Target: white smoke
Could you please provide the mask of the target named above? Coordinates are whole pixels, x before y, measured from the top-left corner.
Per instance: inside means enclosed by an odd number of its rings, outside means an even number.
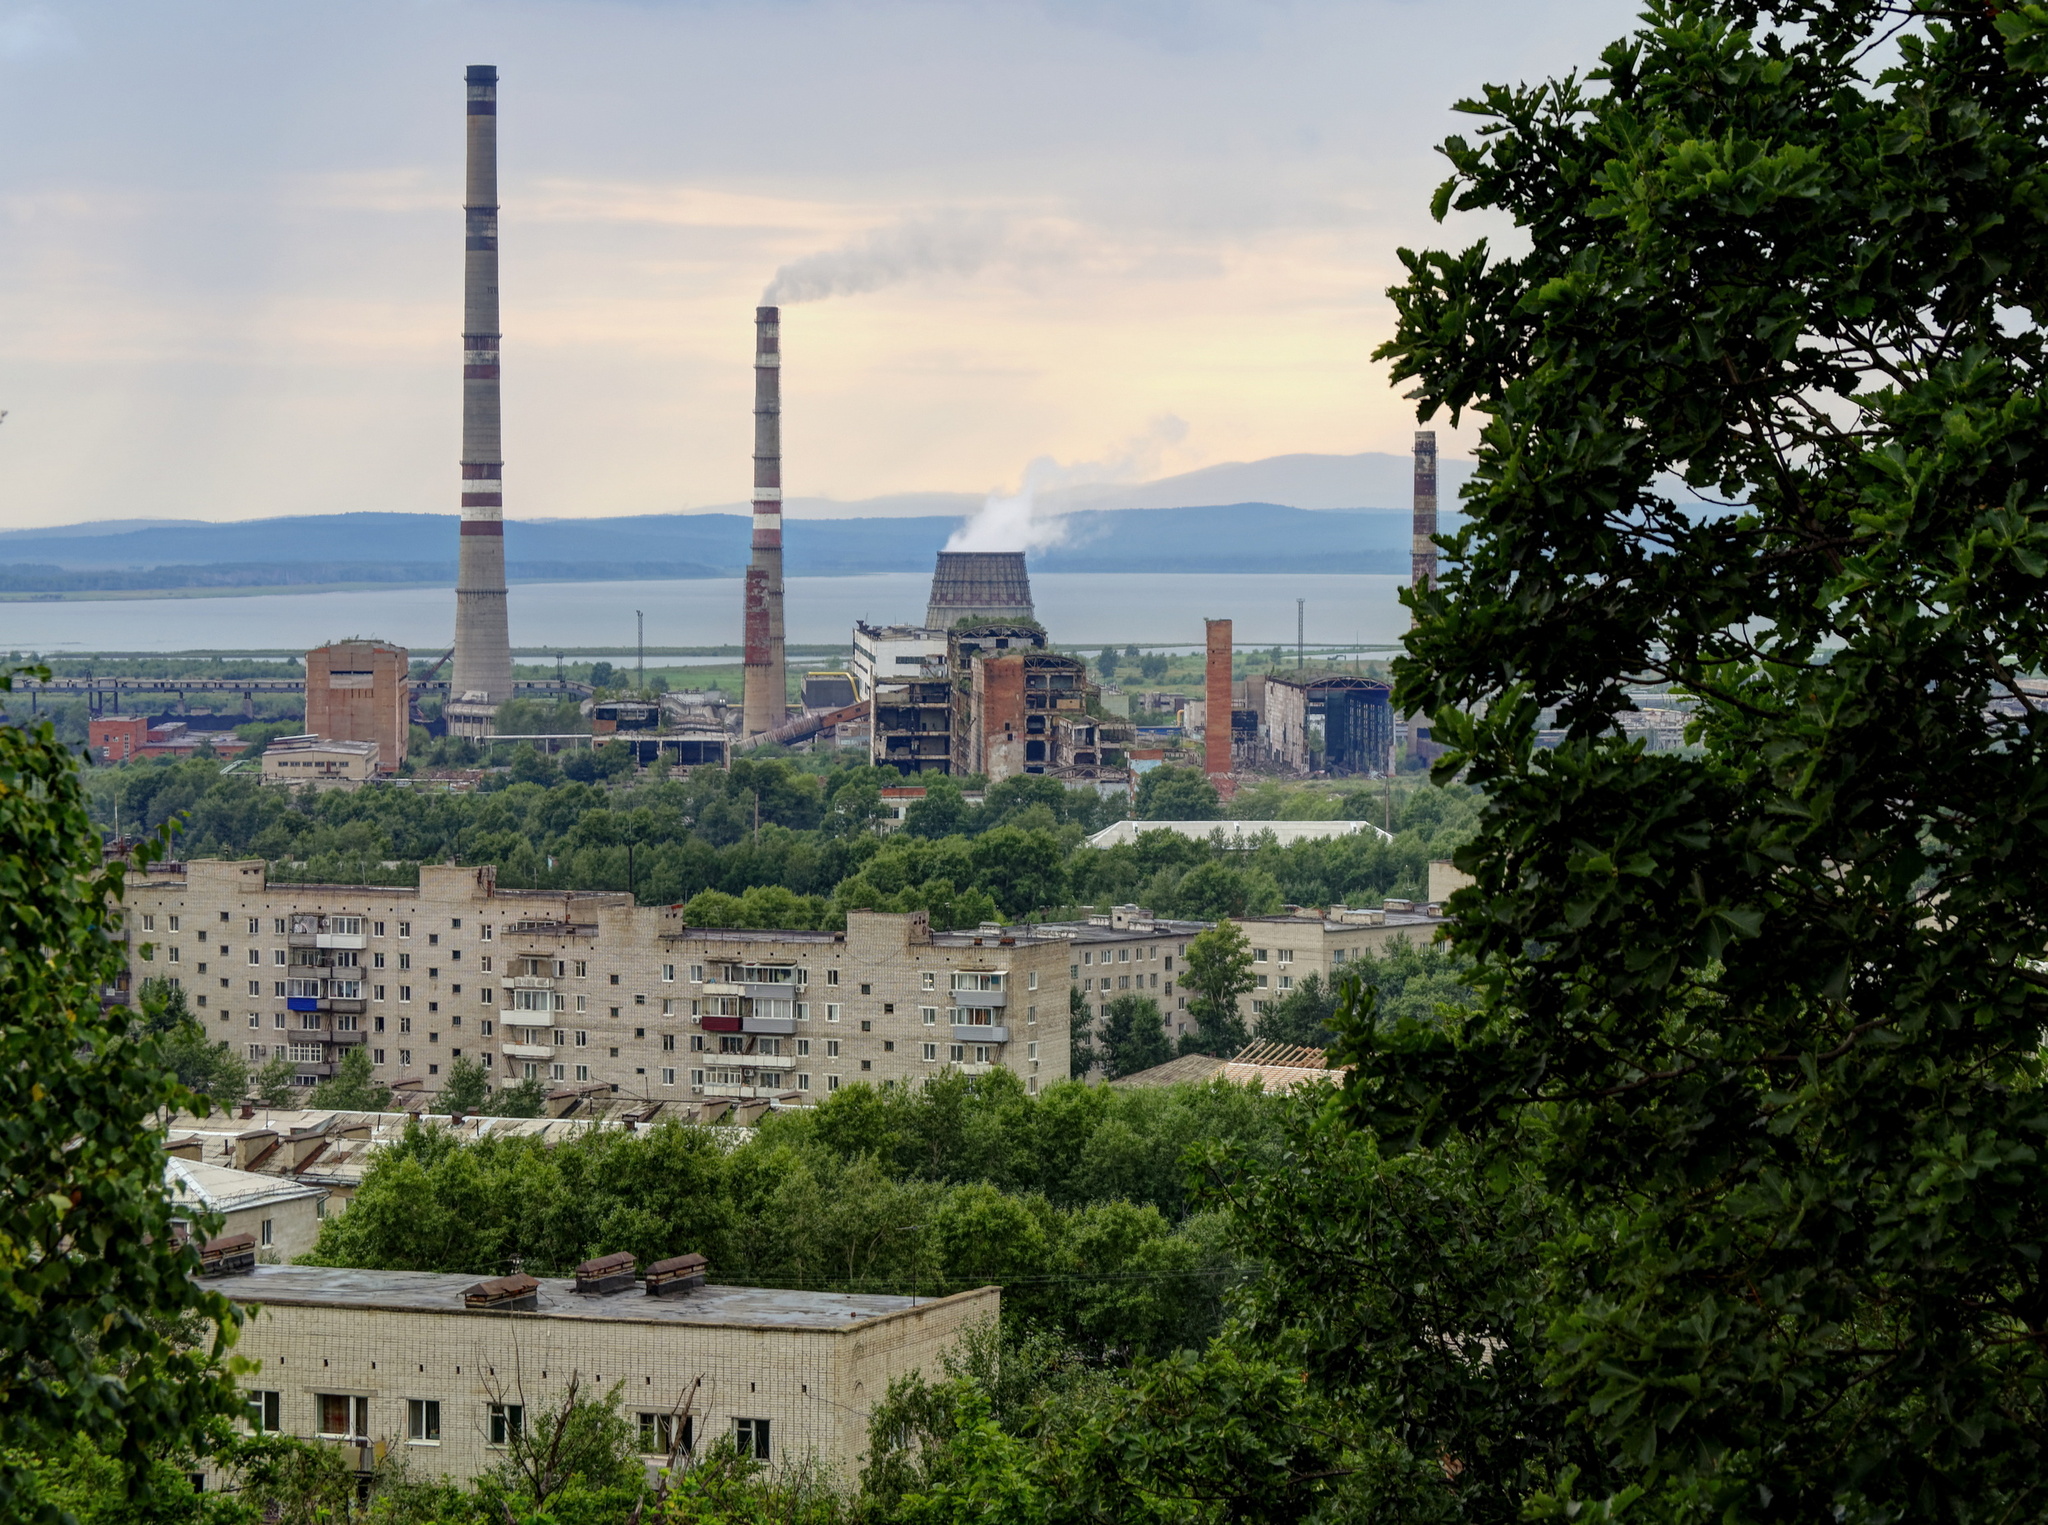
[[[1124,481],[1157,474],[1164,451],[1184,441],[1189,426],[1177,416],[1165,415],[1154,420],[1143,433],[1130,440],[1108,460],[1063,464],[1049,456],[1040,456],[1027,466],[1017,493],[992,493],[981,508],[953,534],[944,548],[949,551],[1039,551],[1065,541],[1068,527],[1064,508],[1040,502],[1042,494],[1085,484]]]
[[[811,254],[780,268],[763,293],[763,305],[787,305],[876,290],[923,275],[975,275],[1005,248],[1008,224],[997,215],[957,212],[903,222],[870,231],[841,246]]]

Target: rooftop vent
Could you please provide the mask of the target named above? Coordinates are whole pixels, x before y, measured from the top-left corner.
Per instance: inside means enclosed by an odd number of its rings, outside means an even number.
[[[1383,901],[1383,910],[1390,912],[1412,912],[1415,908],[1412,900],[1400,898],[1389,898]]]
[[[244,1233],[218,1237],[207,1242],[201,1249],[201,1275],[218,1276],[252,1272],[257,1262],[257,1243],[254,1235]]]
[[[505,1277],[481,1282],[465,1290],[463,1297],[466,1308],[493,1311],[537,1311],[538,1280],[528,1274],[516,1273]]]
[[[618,1252],[581,1263],[574,1269],[575,1291],[580,1294],[606,1295],[632,1289],[636,1283],[637,1261],[630,1252]]]
[[[662,1297],[683,1295],[705,1285],[709,1262],[702,1254],[690,1253],[657,1262],[649,1266],[645,1279],[647,1295]]]

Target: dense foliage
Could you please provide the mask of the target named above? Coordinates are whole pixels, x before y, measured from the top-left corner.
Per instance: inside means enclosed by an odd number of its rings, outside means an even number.
[[[1477,801],[1469,792],[1407,787],[1397,797],[1396,841],[1365,834],[1234,852],[1160,832],[1109,850],[1082,845],[1109,809],[1096,795],[1030,776],[994,785],[982,806],[968,806],[950,780],[940,780],[893,837],[877,836],[881,788],[898,775],[863,767],[816,774],[772,758],[673,778],[627,774],[598,783],[520,781],[517,768],[473,793],[386,787],[306,796],[272,788],[204,761],[143,763],[97,770],[91,777],[95,818],[111,833],[118,798],[123,830],[150,829],[182,816],[181,853],[268,858],[275,878],[322,882],[411,883],[421,860],[496,864],[506,887],[626,889],[630,883],[643,903],[684,903],[697,925],[838,926],[848,908],[930,911],[941,929],[1072,906],[1138,902],[1161,914],[1203,918],[1275,911],[1283,904],[1374,903],[1388,895],[1421,895],[1430,858],[1445,857],[1469,835]],[[1377,820],[1383,797],[1374,785],[1354,803]]]
[[[1529,1467],[1502,1505],[1560,1517],[1994,1520],[2048,1515],[2048,1177],[2043,1170],[2048,757],[2040,674],[2048,660],[2048,423],[2042,391],[2048,267],[2048,9],[2033,5],[1786,3],[1662,3],[1586,77],[1487,91],[1436,205],[1507,215],[1528,253],[1409,254],[1391,359],[1424,407],[1484,419],[1477,471],[1443,582],[1420,596],[1396,702],[1434,716],[1444,761],[1488,794],[1454,936],[1477,963],[1485,1010],[1464,1026],[1382,1019],[1357,1029],[1349,1106],[1390,1147],[1474,1148],[1503,1176],[1538,1181],[1565,1214],[1535,1298],[1536,1368],[1581,1461]],[[1696,697],[1695,754],[1645,753],[1616,728],[1629,676],[1653,675]],[[1564,745],[1533,748],[1540,712],[1554,708]]]
[[[229,1411],[235,1399],[219,1364],[236,1323],[231,1307],[189,1278],[197,1257],[174,1233],[154,1116],[191,1100],[163,1047],[169,1027],[102,1001],[126,968],[116,925],[123,869],[103,868],[75,760],[48,728],[0,725],[0,1445],[0,1516],[29,1519],[39,1507],[22,1452],[55,1450],[80,1435],[103,1443],[125,1485],[143,1492],[156,1477],[153,1461],[198,1437],[210,1416]],[[218,1340],[176,1326],[181,1319],[216,1319],[226,1334]]]

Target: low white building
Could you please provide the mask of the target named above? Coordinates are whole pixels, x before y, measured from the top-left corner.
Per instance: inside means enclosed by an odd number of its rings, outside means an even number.
[[[255,1240],[259,1259],[280,1264],[312,1250],[325,1210],[329,1191],[317,1185],[215,1165],[173,1154],[165,1163],[165,1183],[175,1210],[206,1211],[221,1214],[225,1222],[214,1232],[221,1236],[248,1234]]]
[[[353,789],[377,775],[380,752],[377,742],[330,739],[308,734],[277,739],[268,744],[260,760],[263,783],[318,789]]]
[[[1086,838],[1087,846],[1101,848],[1133,844],[1143,832],[1169,831],[1196,841],[1215,840],[1228,849],[1248,849],[1258,846],[1262,836],[1270,832],[1281,847],[1303,841],[1322,840],[1370,831],[1391,843],[1392,835],[1371,822],[1319,820],[1305,821],[1211,820],[1181,821],[1124,820],[1113,824]]]

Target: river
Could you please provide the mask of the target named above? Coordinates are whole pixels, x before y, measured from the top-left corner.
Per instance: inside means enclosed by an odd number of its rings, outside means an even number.
[[[1232,618],[1238,647],[1293,645],[1296,635],[1296,599],[1306,599],[1306,639],[1313,645],[1393,646],[1409,624],[1396,595],[1405,579],[1390,575],[1154,574],[1131,572],[1037,574],[1032,579],[1038,617],[1058,644],[1200,647],[1204,618]],[[453,596],[446,588],[400,588],[260,596],[0,603],[0,649],[53,654],[301,649],[357,635],[395,641],[419,653],[439,652],[452,642]],[[514,647],[633,647],[636,608],[645,612],[647,646],[707,646],[737,643],[741,583],[721,580],[514,584],[509,597]],[[915,623],[922,619],[930,577],[902,573],[790,579],[786,591],[787,640],[795,644],[847,643],[853,623]]]

